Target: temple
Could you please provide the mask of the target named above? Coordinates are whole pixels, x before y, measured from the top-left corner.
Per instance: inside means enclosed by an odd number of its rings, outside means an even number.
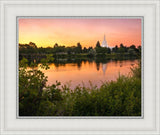
[[[109,47],[106,40],[105,36],[104,34],[104,39],[101,45],[103,47],[110,48],[112,50],[113,47]]]
[[[108,47],[107,42],[104,34],[104,39],[101,46],[104,47]]]

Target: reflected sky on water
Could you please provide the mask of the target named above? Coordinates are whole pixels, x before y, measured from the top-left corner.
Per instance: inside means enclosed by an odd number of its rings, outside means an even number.
[[[53,63],[49,65],[50,69],[46,70],[42,70],[48,78],[48,83],[46,84],[50,85],[56,82],[56,80],[61,82],[63,84],[67,84],[71,86],[69,87],[73,89],[78,85],[84,86],[86,87],[90,87],[90,83],[91,81],[93,85],[97,85],[99,88],[102,84],[102,82],[114,80],[116,80],[119,75],[119,74],[124,75],[128,75],[130,71],[130,68],[138,64],[138,60],[133,60],[113,61],[111,60],[106,62],[85,61],[84,61],[69,63]]]

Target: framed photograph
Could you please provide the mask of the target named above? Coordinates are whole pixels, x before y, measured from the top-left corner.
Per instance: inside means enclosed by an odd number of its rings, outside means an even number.
[[[45,1],[1,1],[1,62],[1,113],[0,117],[1,121],[1,134],[156,134],[160,134],[159,99],[159,40],[160,24],[159,20],[160,10],[160,2],[151,0],[146,2],[142,1]]]
[[[18,34],[17,39],[17,51],[18,49],[17,69],[19,69],[17,73],[17,87],[17,98],[17,118],[31,118],[35,117],[44,118],[94,118],[109,118],[113,117],[124,118],[143,118],[143,89],[140,87],[143,86],[143,72],[141,72],[141,65],[143,65],[141,55],[143,43],[143,17],[109,17],[71,16],[59,17],[17,17],[17,30]]]

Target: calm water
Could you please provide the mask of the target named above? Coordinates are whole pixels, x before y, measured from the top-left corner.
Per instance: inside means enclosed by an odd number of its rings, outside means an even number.
[[[54,63],[49,65],[50,69],[46,70],[42,70],[48,78],[48,85],[50,85],[56,82],[56,80],[61,82],[63,84],[69,84],[72,89],[76,87],[77,85],[81,85],[81,86],[85,85],[86,87],[90,87],[90,81],[91,81],[93,85],[97,85],[99,87],[101,86],[102,82],[114,80],[118,77],[119,73],[122,75],[128,75],[130,71],[130,68],[138,64],[138,60],[131,60],[115,61],[111,61],[113,60],[103,63],[98,63],[94,62],[84,61],[77,63],[56,64]]]

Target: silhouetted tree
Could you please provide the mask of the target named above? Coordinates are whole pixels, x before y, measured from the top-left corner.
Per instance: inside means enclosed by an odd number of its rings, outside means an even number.
[[[109,48],[107,48],[107,53],[110,54],[111,53],[111,49]]]
[[[124,46],[121,42],[120,47],[121,48],[125,47]]]
[[[58,45],[59,44],[55,43],[54,48],[58,47]]]
[[[135,50],[136,49],[135,45],[131,45],[130,48]]]
[[[85,48],[84,46],[83,53],[87,53],[88,51],[86,47]]]
[[[36,44],[32,42],[29,42],[29,46],[35,48],[37,48]]]
[[[119,53],[124,53],[125,52],[125,48],[123,44],[121,42],[120,47],[118,50]]]
[[[80,43],[77,43],[76,53],[82,53],[82,47]]]
[[[101,47],[100,44],[99,40],[98,42],[97,40],[96,47]]]
[[[117,53],[118,51],[118,46],[116,45],[112,50],[112,52]]]

